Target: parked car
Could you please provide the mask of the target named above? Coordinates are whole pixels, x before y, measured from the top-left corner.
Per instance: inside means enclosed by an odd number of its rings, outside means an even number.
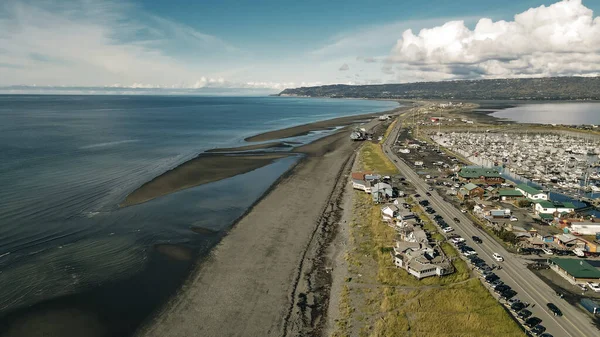
[[[518,221],[518,218],[514,216],[511,216],[510,219],[511,222],[515,222]]]
[[[518,312],[525,308],[525,305],[521,302],[515,302],[517,303],[513,303],[510,308],[514,311],[517,312]]]
[[[588,282],[587,284],[589,288],[595,292],[600,292],[600,283],[598,283]]]
[[[524,323],[527,327],[532,328],[541,323],[542,321],[540,318],[536,317],[531,317],[526,320],[525,321]]]
[[[543,333],[538,337],[552,337],[554,336],[548,333]]]
[[[467,211],[467,209],[461,209],[462,214],[463,213],[466,213]]]
[[[442,229],[445,233],[449,233],[455,230],[451,227],[447,227]]]
[[[526,319],[532,315],[532,312],[527,309],[524,309],[518,312],[518,317],[523,318],[521,319]]]
[[[520,300],[516,298],[511,298],[513,299],[508,300],[508,304],[512,305],[512,304],[516,303],[521,302]]]
[[[493,253],[493,258],[497,261],[501,262],[505,260],[504,259],[501,255],[497,253]]]
[[[465,240],[465,239],[459,236],[452,238],[450,240],[451,243],[456,244],[461,243],[459,242],[464,242]]]
[[[492,289],[496,289],[497,287],[502,285],[504,284],[503,281],[499,280],[497,280],[491,283],[491,285]]]
[[[543,326],[538,324],[539,325],[534,326],[531,330],[531,332],[538,336],[545,332],[546,330],[547,329]]]
[[[542,250],[545,254],[549,255],[553,255],[554,254],[552,250],[547,248],[542,248]]]
[[[587,284],[577,283],[576,286],[583,291],[587,291],[588,289],[586,285]]]
[[[505,291],[510,289],[510,287],[506,285],[502,284],[503,285],[499,285],[494,288],[494,292],[498,293],[499,294]]]
[[[547,303],[547,306],[550,311],[556,316],[561,316],[563,315],[562,312],[555,304],[551,303]]]
[[[472,236],[473,241],[479,244],[483,243],[482,242],[481,238],[480,238],[477,236]]]
[[[517,293],[516,291],[512,289],[508,289],[500,294],[502,299],[508,300],[512,298],[517,295]]]

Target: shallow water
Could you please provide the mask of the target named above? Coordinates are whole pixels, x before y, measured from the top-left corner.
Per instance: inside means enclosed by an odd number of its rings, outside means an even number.
[[[178,192],[140,205],[120,209],[116,206],[127,194],[146,181],[210,148],[240,146],[244,138],[262,132],[330,118],[388,110],[397,107],[397,103],[374,101],[249,97],[0,96],[0,243],[0,315],[6,315],[17,309],[33,305],[30,309],[21,309],[0,320],[0,335],[18,328],[44,326],[44,318],[62,320],[64,324],[102,325],[102,336],[123,336],[130,332],[178,286],[195,259],[187,261],[178,259],[186,253],[169,258],[159,254],[152,248],[157,244],[176,244],[190,250],[193,256],[204,255],[239,216],[267,190],[272,183],[296,161],[298,157],[285,158],[263,168],[228,179]],[[321,133],[297,137],[296,141],[309,141],[327,134]],[[191,225],[211,230],[198,233],[190,230]],[[110,312],[120,313],[115,308],[128,311],[128,315],[114,316]]]
[[[552,124],[574,125],[589,124],[600,125],[600,102],[588,102],[584,103],[578,102],[576,103],[545,103],[519,104],[518,106],[500,110],[491,114],[493,117],[504,118],[521,123]]]

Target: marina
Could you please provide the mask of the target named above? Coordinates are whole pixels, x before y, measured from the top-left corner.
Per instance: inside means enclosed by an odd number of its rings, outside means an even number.
[[[586,137],[578,137],[571,135],[530,133],[453,132],[447,133],[439,132],[431,137],[435,142],[462,155],[475,164],[490,167],[497,167],[512,180],[527,182],[541,187],[548,192],[564,194],[584,202],[598,206],[598,202],[600,195],[600,138]]]

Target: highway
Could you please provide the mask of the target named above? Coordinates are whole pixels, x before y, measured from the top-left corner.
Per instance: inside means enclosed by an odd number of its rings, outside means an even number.
[[[594,326],[590,317],[584,312],[558,297],[553,290],[526,267],[528,261],[508,252],[497,242],[484,231],[476,227],[468,217],[446,201],[434,190],[428,198],[433,208],[454,228],[456,233],[466,239],[468,245],[476,250],[480,258],[490,265],[495,264],[501,265],[503,269],[494,271],[501,279],[505,283],[518,292],[517,298],[532,305],[528,308],[533,314],[543,320],[541,324],[547,328],[547,332],[556,337],[581,337],[600,336],[600,331]],[[384,152],[394,163],[403,175],[415,186],[417,193],[425,195],[429,185],[419,177],[417,173],[410,167],[391,150],[391,146],[396,140],[402,124],[401,116],[383,145]],[[556,304],[563,313],[562,317],[554,316],[546,306],[550,302]],[[492,253],[498,253],[504,257],[504,262],[497,262],[492,257]],[[477,244],[470,238],[477,235],[483,240],[482,244]],[[458,223],[452,219],[458,218]]]

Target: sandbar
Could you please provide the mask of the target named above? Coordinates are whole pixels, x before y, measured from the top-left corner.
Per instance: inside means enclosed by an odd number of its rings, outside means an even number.
[[[273,163],[276,160],[290,155],[283,153],[269,153],[267,154],[246,154],[242,155],[220,154],[203,154],[180,165],[175,168],[164,173],[144,184],[127,196],[120,206],[125,207],[138,204],[149,201],[156,198],[185,189],[220,180],[251,171]]]

